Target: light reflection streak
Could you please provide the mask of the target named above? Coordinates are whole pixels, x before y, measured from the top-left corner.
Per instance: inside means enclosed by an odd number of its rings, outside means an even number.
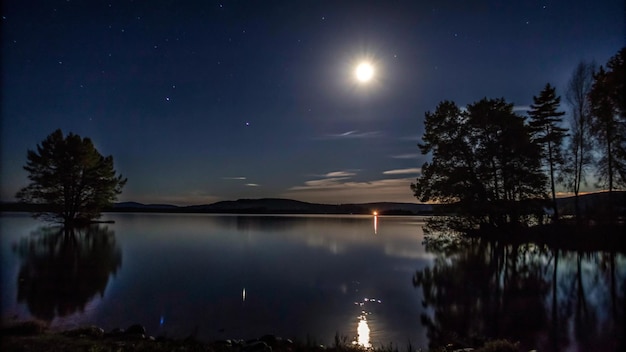
[[[364,313],[363,311],[361,316],[359,316],[359,320],[357,328],[357,344],[365,348],[371,348],[370,337],[370,329],[367,320],[365,311]]]
[[[363,348],[368,349],[372,348],[372,345],[370,341],[370,327],[366,316],[373,314],[365,309],[364,305],[376,304],[380,304],[383,302],[379,299],[370,297],[364,297],[361,301],[353,303],[361,308],[362,306],[360,315],[358,315],[357,335],[355,339],[352,341],[352,345],[357,346],[357,345]]]
[[[374,220],[374,232],[376,236],[377,233],[377,227],[378,227],[377,223],[378,217],[375,211]]]

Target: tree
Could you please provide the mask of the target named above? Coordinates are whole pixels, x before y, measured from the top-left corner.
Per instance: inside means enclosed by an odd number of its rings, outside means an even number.
[[[533,96],[533,103],[528,114],[530,118],[529,124],[533,140],[536,143],[541,147],[543,159],[547,165],[552,197],[552,204],[554,211],[554,218],[558,220],[558,210],[556,201],[555,178],[555,173],[558,166],[563,164],[562,150],[562,145],[567,129],[561,127],[562,121],[562,116],[566,113],[558,110],[560,103],[560,96],[557,96],[555,88],[548,83],[540,93],[538,97]]]
[[[624,88],[626,73],[625,63],[626,59],[626,48],[622,48],[619,53],[610,59],[605,68],[601,66],[594,76],[594,81],[589,96],[591,107],[591,130],[600,149],[600,154],[597,167],[599,182],[611,192],[616,189],[626,187],[626,93]]]
[[[568,190],[573,191],[575,198],[575,213],[577,218],[580,218],[579,194],[581,184],[586,185],[587,168],[592,164],[592,137],[589,131],[590,122],[591,117],[590,104],[588,97],[593,83],[593,77],[596,65],[593,63],[580,62],[573,72],[566,89],[566,99],[571,109],[570,122],[570,138],[569,147],[566,152],[565,157],[565,184]]]
[[[127,180],[120,175],[116,176],[116,172],[113,167],[113,156],[104,157],[97,151],[89,138],[84,138],[72,133],[64,137],[63,133],[59,128],[38,145],[36,151],[28,150],[27,162],[24,168],[29,174],[30,184],[19,191],[16,196],[21,202],[41,204],[46,210],[35,214],[36,217],[42,217],[51,221],[62,222],[68,227],[86,223],[100,216],[101,209],[110,205],[121,191]]]
[[[432,154],[432,161],[422,165],[422,174],[411,187],[415,196],[423,202],[431,201],[448,204],[450,210],[474,223],[487,224],[495,227],[507,224],[517,224],[523,216],[536,212],[538,203],[533,201],[545,197],[545,176],[541,173],[538,147],[531,142],[529,129],[524,123],[524,118],[513,113],[513,105],[501,99],[486,99],[470,104],[464,112],[452,102],[446,101],[440,103],[434,113],[429,112],[425,113],[425,132],[422,139],[424,143],[418,145],[422,154]]]
[[[422,167],[422,176],[411,186],[416,196],[423,202],[432,201],[442,203],[449,203],[470,197],[466,193],[468,189],[475,189],[478,193],[481,188],[474,170],[475,170],[473,156],[470,152],[471,149],[466,138],[469,132],[462,129],[468,127],[462,122],[465,118],[460,109],[454,102],[446,101],[439,103],[434,113],[425,112],[425,131],[422,139],[424,143],[418,145],[423,155],[432,153],[432,163],[426,162]]]

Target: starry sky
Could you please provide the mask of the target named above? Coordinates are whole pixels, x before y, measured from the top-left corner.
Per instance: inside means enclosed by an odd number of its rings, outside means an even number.
[[[626,44],[624,0],[584,1],[229,1],[150,1],[6,0],[2,2],[0,200],[13,202],[16,191],[27,184],[26,153],[57,128],[91,138],[102,155],[113,155],[116,169],[129,180],[119,200],[186,205],[244,198],[278,197],[330,204],[378,201],[416,202],[409,188],[427,157],[420,155],[416,145],[423,131],[423,115],[447,98],[462,106],[485,97],[508,99],[522,115],[548,81],[562,94],[575,65],[582,60],[603,64]],[[355,66],[365,60],[374,66],[374,79],[364,84],[355,78]]]

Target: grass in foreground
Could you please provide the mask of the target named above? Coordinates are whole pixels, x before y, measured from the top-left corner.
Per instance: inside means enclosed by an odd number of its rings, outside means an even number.
[[[67,352],[135,352],[144,351],[167,352],[195,352],[199,351],[212,352],[362,352],[366,351],[379,352],[422,352],[415,349],[409,344],[404,350],[392,345],[371,348],[367,349],[347,342],[348,338],[341,338],[337,335],[333,345],[328,347],[318,344],[313,341],[299,342],[267,335],[255,340],[246,341],[236,340],[227,340],[208,343],[200,342],[192,338],[182,339],[157,338],[149,337],[140,332],[121,331],[106,333],[98,327],[88,327],[62,332],[51,332],[35,322],[28,322],[2,328],[0,332],[0,351]],[[488,341],[484,346],[475,349],[449,346],[433,350],[431,352],[520,352],[518,345],[505,340]]]

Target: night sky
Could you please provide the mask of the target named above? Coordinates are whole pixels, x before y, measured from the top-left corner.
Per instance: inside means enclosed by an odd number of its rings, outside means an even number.
[[[3,0],[2,7],[1,193],[0,200],[13,202],[16,190],[28,183],[25,170],[26,153],[57,128],[91,138],[102,155],[113,155],[116,169],[129,179],[120,200],[148,203],[199,204],[243,198],[277,197],[325,203],[384,201],[414,202],[409,186],[425,160],[416,146],[422,133],[424,113],[446,98],[462,106],[484,98],[505,97],[522,115],[548,81],[562,94],[575,65],[583,59],[603,64],[626,44],[624,0],[582,1],[136,1],[45,1]],[[373,80],[363,83],[355,78],[355,67],[364,60],[374,66]]]

